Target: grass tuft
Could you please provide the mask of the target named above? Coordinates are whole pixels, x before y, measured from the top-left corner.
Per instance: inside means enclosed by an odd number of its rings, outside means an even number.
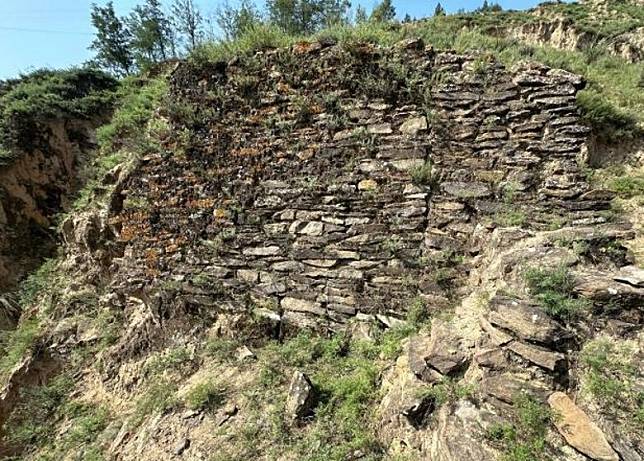
[[[590,307],[589,301],[585,299],[577,297],[573,293],[575,282],[573,277],[564,265],[556,269],[538,268],[529,268],[524,273],[524,278],[532,294],[547,314],[559,320],[571,321]]]

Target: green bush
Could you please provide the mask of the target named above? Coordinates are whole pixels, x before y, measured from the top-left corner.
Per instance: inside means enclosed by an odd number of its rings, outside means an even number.
[[[213,409],[221,405],[225,400],[225,392],[223,388],[211,380],[207,380],[194,385],[186,394],[184,400],[187,407],[193,410]]]
[[[0,82],[0,157],[0,164],[6,163],[12,159],[10,152],[20,150],[30,150],[37,146],[43,133],[41,123],[60,118],[71,118],[92,119],[108,113],[114,100],[114,95],[119,83],[115,79],[100,71],[89,69],[76,69],[55,71],[42,69],[16,79]]]
[[[68,376],[64,374],[54,378],[47,385],[22,388],[19,402],[5,423],[4,428],[7,434],[7,439],[12,445],[20,448],[26,445],[45,445],[54,435],[53,427],[56,420],[54,416],[68,397],[73,387],[73,380]]]
[[[583,311],[590,307],[589,302],[582,298],[575,297],[573,292],[575,284],[573,277],[564,265],[556,269],[540,268],[533,268],[527,269],[524,273],[524,277],[531,292],[537,301],[542,307],[546,313],[555,318],[561,320],[572,320]]]
[[[550,425],[554,417],[549,408],[532,397],[525,395],[519,395],[515,397],[513,418],[511,423],[496,424],[488,428],[487,437],[503,451],[502,461],[545,461],[549,459],[546,454],[546,436]]]
[[[124,147],[130,149],[139,150],[145,143],[148,122],[153,118],[154,113],[167,93],[168,88],[166,79],[161,77],[149,80],[137,78],[129,78],[124,80],[118,93],[117,98],[116,110],[112,117],[110,123],[99,128],[97,132],[97,137],[102,150],[107,153],[112,153]]]

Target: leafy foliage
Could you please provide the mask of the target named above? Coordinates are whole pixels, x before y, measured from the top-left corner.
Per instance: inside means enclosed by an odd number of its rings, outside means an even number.
[[[588,301],[582,298],[575,297],[573,292],[574,286],[574,278],[564,265],[554,270],[546,268],[531,268],[525,271],[524,276],[528,286],[536,299],[547,313],[553,317],[562,320],[570,320],[589,307]]]
[[[382,0],[372,11],[370,16],[370,20],[376,22],[384,23],[393,21],[396,15],[396,11],[391,0]]]
[[[621,418],[633,429],[640,432],[644,432],[644,392],[638,389],[637,380],[638,376],[636,346],[628,341],[619,342],[605,337],[600,337],[587,343],[582,350],[580,356],[584,369],[582,380],[583,386],[597,401],[603,410],[609,414],[614,415],[625,412],[628,418]]]
[[[202,409],[214,409],[225,401],[225,392],[223,388],[211,380],[207,380],[196,384],[187,392],[184,400],[188,408],[193,410]]]
[[[134,70],[134,60],[130,48],[130,43],[132,39],[132,35],[124,20],[116,16],[112,0],[103,7],[96,5],[92,5],[91,18],[92,25],[96,30],[96,37],[89,49],[96,51],[95,62],[109,71],[119,76],[128,75]]]
[[[38,146],[45,134],[43,124],[48,121],[64,118],[90,119],[108,112],[114,100],[114,93],[119,85],[113,78],[100,71],[89,69],[76,69],[57,71],[42,69],[16,79],[0,82],[0,152],[0,160],[6,162],[12,158],[9,152],[15,155],[17,150],[30,150]]]
[[[227,1],[220,5],[216,11],[216,21],[223,32],[226,40],[236,40],[252,28],[262,23],[263,20],[261,14],[250,0],[242,0],[237,7],[233,7]]]
[[[488,431],[488,438],[499,445],[503,452],[503,461],[544,461],[548,459],[545,452],[546,444],[546,436],[549,426],[553,419],[553,415],[547,406],[527,395],[517,395],[514,400],[515,413],[511,423],[493,425]]]

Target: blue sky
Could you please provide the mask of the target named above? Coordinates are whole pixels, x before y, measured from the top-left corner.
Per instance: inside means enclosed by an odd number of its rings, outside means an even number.
[[[92,0],[0,0],[0,80],[16,76],[20,73],[43,67],[61,68],[81,63],[91,58],[91,52],[87,49],[92,40],[92,28],[90,22],[90,11]],[[430,15],[438,0],[393,0],[399,17],[408,13],[412,16],[421,17]],[[448,12],[454,12],[461,8],[469,10],[480,6],[483,0],[445,0],[441,2]],[[538,4],[537,0],[500,0],[499,3],[506,9],[525,9]],[[124,15],[136,4],[138,0],[113,0],[119,14]],[[195,0],[206,15],[214,10],[224,0]],[[352,5],[362,4],[369,10],[376,4],[378,0],[353,0]],[[103,4],[106,0],[95,0],[96,3]],[[263,0],[257,0],[257,4],[263,4]],[[172,0],[165,0],[166,5]]]

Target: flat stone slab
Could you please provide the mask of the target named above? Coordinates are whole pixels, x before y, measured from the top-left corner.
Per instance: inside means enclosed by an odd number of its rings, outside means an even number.
[[[484,183],[476,182],[445,182],[441,185],[444,192],[448,194],[462,199],[479,198],[488,197],[492,193],[488,185]]]
[[[420,117],[412,118],[406,121],[401,125],[400,130],[402,133],[410,135],[415,135],[419,132],[428,130],[427,118],[423,116]]]
[[[587,456],[594,460],[601,461],[618,461],[619,457],[607,441],[603,433],[590,419],[567,395],[561,392],[554,392],[548,399],[548,403],[557,416],[554,420],[555,425],[568,444]]]
[[[539,308],[524,301],[505,297],[497,296],[491,302],[492,310],[488,314],[488,321],[493,325],[508,331],[520,338],[529,341],[537,342],[543,344],[555,344],[566,336],[564,329],[556,322],[548,317],[548,315]]]

